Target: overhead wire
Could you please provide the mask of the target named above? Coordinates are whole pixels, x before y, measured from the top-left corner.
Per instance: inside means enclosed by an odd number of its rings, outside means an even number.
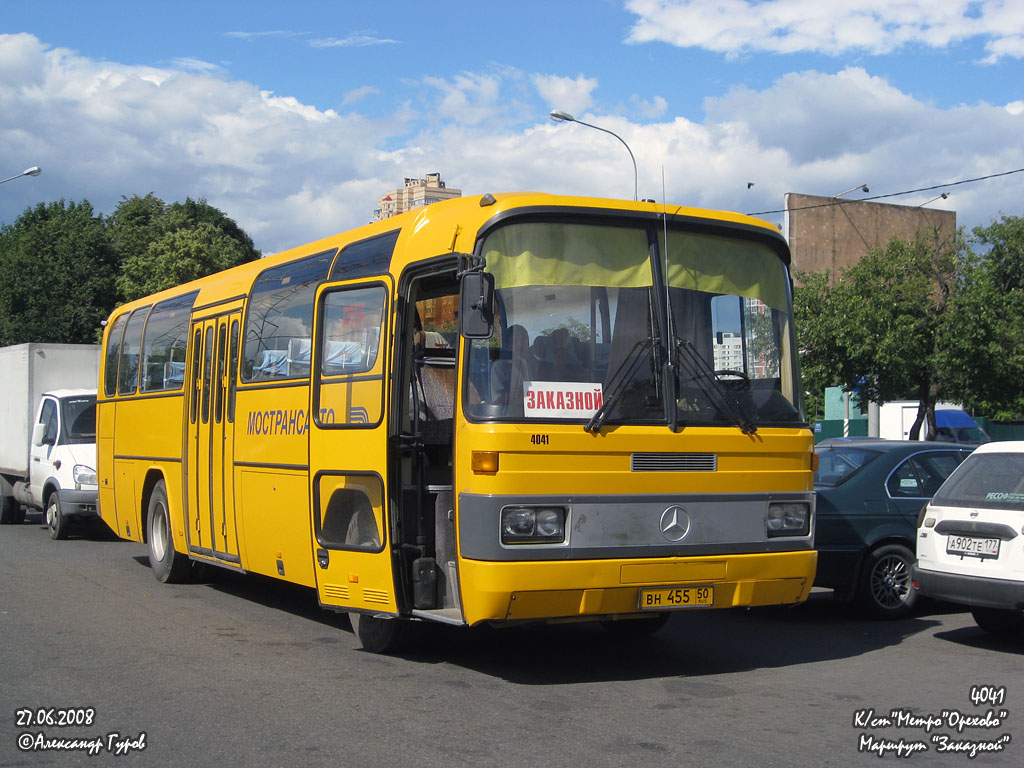
[[[866,202],[952,187],[964,184],[977,182],[1024,172],[1024,168],[1004,172],[991,174],[985,176],[919,188],[900,192],[877,195],[853,200],[838,198],[830,199],[830,202],[793,208],[754,212],[746,215],[756,216],[826,207],[854,202]]]

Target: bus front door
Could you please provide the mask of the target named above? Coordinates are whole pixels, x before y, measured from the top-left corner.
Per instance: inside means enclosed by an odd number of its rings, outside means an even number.
[[[391,291],[390,280],[377,279],[370,281],[331,283],[321,286],[317,293],[310,411],[309,456],[312,507],[313,549],[318,594],[321,605],[349,608],[372,613],[396,614],[397,610],[387,509],[387,423],[385,407],[388,337],[386,322]]]
[[[194,322],[192,327],[193,347],[186,475],[188,507],[188,540],[190,553],[238,565],[240,561],[235,519],[233,457],[234,433],[234,378],[237,374],[240,311]]]

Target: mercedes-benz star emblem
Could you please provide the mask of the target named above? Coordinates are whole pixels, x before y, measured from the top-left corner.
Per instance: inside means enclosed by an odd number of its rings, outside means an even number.
[[[690,519],[688,514],[684,508],[675,505],[668,508],[661,514],[660,523],[660,529],[662,534],[668,541],[675,542],[681,541],[687,534],[690,526]]]

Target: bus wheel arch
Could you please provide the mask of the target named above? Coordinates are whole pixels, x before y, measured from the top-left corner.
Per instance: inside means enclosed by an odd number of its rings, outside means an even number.
[[[158,483],[163,483],[165,495],[166,493],[166,481],[161,472],[156,469],[150,469],[146,474],[141,495],[139,512],[141,517],[139,518],[140,528],[139,532],[140,540],[144,543],[148,543],[149,539],[149,517],[151,497],[154,490]]]
[[[165,483],[161,478],[154,483],[147,500],[144,529],[151,568],[157,580],[166,583],[178,583],[187,581],[192,569],[192,564],[189,558],[175,550],[173,532]]]

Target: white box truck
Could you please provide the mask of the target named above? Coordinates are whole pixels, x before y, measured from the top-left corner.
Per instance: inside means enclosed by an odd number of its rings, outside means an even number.
[[[977,423],[960,405],[940,402],[935,405],[936,432],[937,441],[979,444],[990,441],[989,437]],[[879,436],[885,439],[907,440],[918,413],[919,401],[894,401],[882,404],[879,411]],[[919,440],[924,440],[926,435],[925,424],[921,425]]]
[[[27,343],[0,348],[0,523],[9,524],[24,522],[26,507],[42,511],[53,539],[65,538],[72,519],[98,516],[98,490],[96,478],[95,410],[99,360],[99,345]]]

